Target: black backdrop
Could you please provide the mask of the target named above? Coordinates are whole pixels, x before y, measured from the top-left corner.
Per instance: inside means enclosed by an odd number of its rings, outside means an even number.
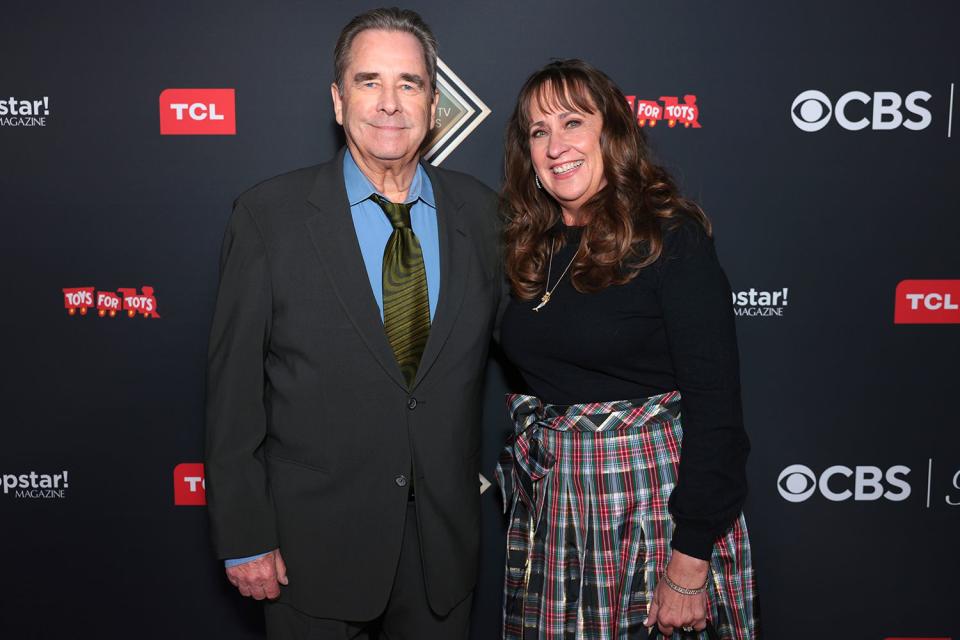
[[[503,127],[524,77],[552,57],[582,57],[609,73],[628,95],[663,106],[695,95],[699,127],[659,121],[648,132],[660,158],[712,218],[722,261],[736,292],[747,428],[753,442],[748,511],[767,638],[960,637],[957,544],[960,528],[960,439],[956,411],[960,285],[958,153],[953,127],[960,13],[953,3],[584,2],[429,2],[411,2],[441,39],[440,57],[491,112],[443,159],[443,166],[470,172],[496,189],[500,183]],[[3,365],[0,521],[0,638],[66,638],[86,632],[101,638],[257,638],[263,633],[257,605],[233,594],[209,548],[204,508],[174,504],[175,486],[186,501],[202,496],[192,468],[175,466],[202,460],[204,360],[220,240],[233,197],[262,178],[327,159],[340,144],[329,99],[333,43],[342,24],[368,6],[352,2],[4,2],[0,35],[0,209],[3,215],[3,327],[7,342]],[[159,96],[168,88],[235,88],[236,135],[160,135]],[[474,638],[497,637],[503,530],[496,490],[487,490],[484,502],[482,575],[474,606]],[[158,318],[68,311],[63,290],[78,287],[104,292],[152,286]],[[483,466],[489,478],[506,429],[503,371],[490,367]]]

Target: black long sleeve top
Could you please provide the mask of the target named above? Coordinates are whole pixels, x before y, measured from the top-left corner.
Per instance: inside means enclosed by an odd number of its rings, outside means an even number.
[[[709,560],[714,539],[725,532],[740,513],[747,491],[745,464],[750,445],[743,426],[739,378],[739,364],[730,286],[718,261],[712,240],[698,223],[685,220],[671,230],[665,229],[662,256],[627,283],[584,295],[573,288],[568,272],[553,291],[550,302],[535,314],[532,309],[540,300],[523,301],[513,297],[503,315],[500,342],[507,357],[516,365],[532,393],[548,403],[563,405],[638,398],[679,390],[681,394],[681,416],[684,434],[677,483],[669,502],[675,525],[671,547],[692,556]],[[553,255],[551,288],[578,248],[583,228],[562,227],[567,243]]]

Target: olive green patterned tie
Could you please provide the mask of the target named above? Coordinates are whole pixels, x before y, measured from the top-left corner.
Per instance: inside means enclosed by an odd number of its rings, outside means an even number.
[[[382,285],[384,324],[386,335],[408,387],[413,383],[430,332],[430,313],[428,289],[422,251],[418,240],[411,227],[410,210],[412,203],[402,204],[393,203],[375,193],[371,198],[384,210],[393,227],[393,231],[388,240],[384,251],[382,271]]]

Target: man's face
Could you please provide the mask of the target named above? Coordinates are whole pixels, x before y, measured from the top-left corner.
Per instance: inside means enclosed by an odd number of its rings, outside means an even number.
[[[406,162],[414,159],[434,120],[438,94],[430,88],[421,45],[410,33],[376,30],[365,30],[355,37],[350,48],[348,65],[343,80],[344,87],[342,97],[335,82],[331,88],[337,122],[343,127],[351,152],[367,163],[385,163]]]

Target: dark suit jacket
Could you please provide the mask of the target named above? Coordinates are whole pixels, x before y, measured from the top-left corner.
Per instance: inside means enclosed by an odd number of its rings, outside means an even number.
[[[343,182],[342,151],[331,162],[272,178],[244,193],[236,202],[222,246],[219,293],[210,337],[207,390],[206,489],[215,549],[220,558],[243,557],[279,547],[288,567],[289,583],[280,599],[313,616],[360,620],[377,617],[387,602],[399,556],[408,492],[398,479],[414,470],[419,528],[429,603],[441,615],[469,595],[475,583],[479,532],[478,464],[481,391],[494,317],[501,294],[495,193],[470,176],[426,166],[436,198],[440,247],[441,289],[428,342],[412,389],[408,391],[387,340],[358,245]]]

